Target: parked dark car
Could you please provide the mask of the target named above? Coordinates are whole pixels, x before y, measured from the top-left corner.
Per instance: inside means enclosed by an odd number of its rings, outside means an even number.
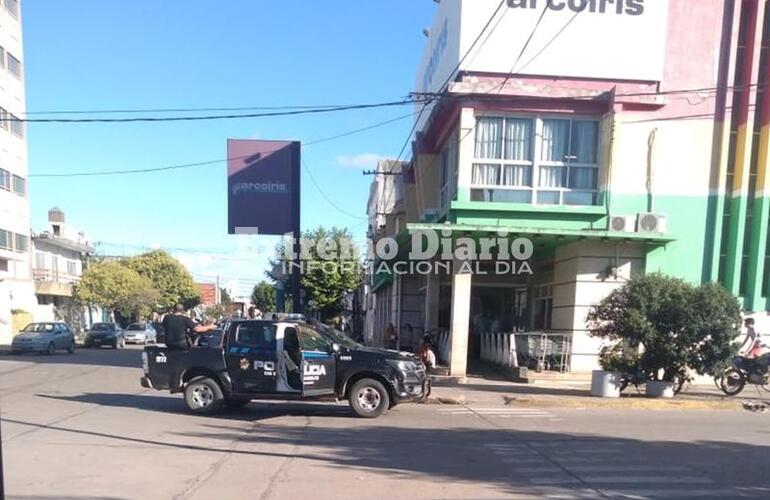
[[[125,340],[124,333],[118,324],[109,322],[104,322],[100,323],[94,323],[91,328],[86,334],[84,341],[84,347],[94,347],[109,346],[115,349],[125,347]]]
[[[17,335],[12,339],[12,353],[17,354],[28,352],[36,352],[45,353],[50,355],[55,354],[56,350],[64,349],[71,354],[75,352],[75,341],[73,332],[67,324],[62,322],[43,322],[39,323],[32,323],[28,325]]]
[[[364,347],[344,336],[331,332],[322,333],[315,327],[304,322],[240,320],[223,325],[221,338],[212,337],[205,342],[206,347],[194,346],[188,351],[171,350],[158,346],[145,347],[142,357],[144,375],[141,380],[142,386],[175,393],[182,392],[189,411],[205,414],[212,413],[223,407],[240,407],[255,399],[314,400],[347,400],[358,417],[376,418],[397,404],[412,401],[424,401],[430,392],[430,381],[426,375],[425,366],[415,355],[382,349]]]

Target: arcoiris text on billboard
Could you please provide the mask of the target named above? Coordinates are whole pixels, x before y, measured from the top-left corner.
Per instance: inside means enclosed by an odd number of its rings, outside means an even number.
[[[561,11],[567,9],[573,12],[586,12],[603,14],[608,13],[612,13],[620,15],[625,14],[635,16],[644,14],[645,0],[507,0],[508,7],[513,8],[520,8],[537,9],[544,3],[546,8],[555,11]]]

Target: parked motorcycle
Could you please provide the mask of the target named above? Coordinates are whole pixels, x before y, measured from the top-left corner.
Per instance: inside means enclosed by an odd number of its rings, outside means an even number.
[[[641,369],[637,369],[629,372],[624,372],[621,374],[620,387],[620,392],[624,391],[629,385],[634,385],[639,392],[641,390],[641,386],[645,385],[648,381],[653,380],[648,373]],[[679,394],[687,381],[687,377],[683,376],[675,376],[673,382],[674,394]]]
[[[733,367],[728,369],[720,376],[715,379],[718,386],[726,395],[731,396],[739,394],[747,384],[759,385],[765,390],[770,392],[770,371],[767,369],[770,364],[770,352],[759,357],[753,358],[738,356],[733,359]]]

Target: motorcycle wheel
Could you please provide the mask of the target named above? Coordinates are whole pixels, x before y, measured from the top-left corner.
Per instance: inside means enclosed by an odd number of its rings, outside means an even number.
[[[740,393],[745,386],[746,382],[742,374],[739,370],[733,368],[726,371],[721,377],[719,385],[721,390],[728,396],[734,396]]]
[[[678,376],[676,377],[675,377],[673,381],[674,387],[674,393],[675,395],[679,394],[682,390],[686,382],[686,378]]]

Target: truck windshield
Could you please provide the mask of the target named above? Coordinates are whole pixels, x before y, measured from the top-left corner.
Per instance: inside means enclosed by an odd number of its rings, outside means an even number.
[[[362,346],[343,333],[343,332],[332,327],[321,323],[314,323],[313,326],[325,337],[332,342],[336,343],[343,347],[354,349]]]
[[[111,331],[114,329],[114,325],[110,323],[97,323],[92,326],[91,330],[94,331]]]
[[[143,324],[134,323],[134,324],[129,325],[127,328],[127,330],[132,331],[143,331],[145,328]]]

